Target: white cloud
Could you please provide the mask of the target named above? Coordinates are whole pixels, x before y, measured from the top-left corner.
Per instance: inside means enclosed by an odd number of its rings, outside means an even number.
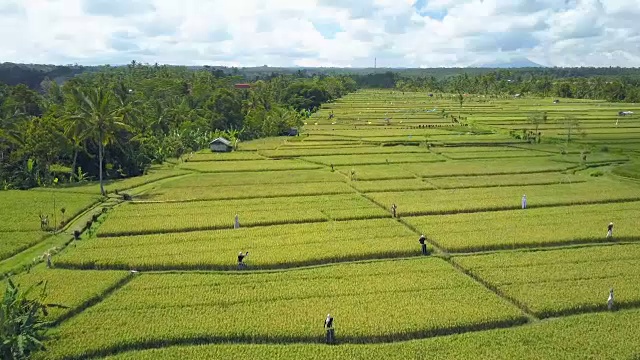
[[[380,66],[464,66],[527,57],[545,65],[568,66],[640,66],[640,48],[636,45],[640,39],[640,0],[287,0],[99,0],[0,0],[0,35],[3,39],[0,56],[5,61],[40,63],[81,63],[86,64],[127,63],[133,60],[152,63],[197,64],[248,66],[267,64],[277,66],[371,66],[376,56]]]

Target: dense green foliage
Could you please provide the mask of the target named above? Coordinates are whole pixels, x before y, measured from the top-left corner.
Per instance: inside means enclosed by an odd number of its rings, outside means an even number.
[[[27,359],[36,351],[44,348],[43,341],[46,335],[47,323],[44,319],[49,306],[43,303],[46,286],[41,282],[32,285],[25,290],[19,288],[12,280],[8,278],[0,308],[0,356],[4,359],[13,359],[18,360]],[[29,295],[36,290],[41,290],[41,295],[34,297]]]
[[[26,188],[49,185],[59,181],[130,177],[146,173],[152,163],[159,163],[206,147],[212,139],[222,134],[234,144],[241,140],[280,135],[302,124],[303,119],[325,102],[331,101],[355,89],[355,83],[348,77],[299,78],[283,76],[253,83],[251,89],[235,89],[234,85],[240,79],[209,70],[192,71],[185,68],[161,66],[145,66],[133,63],[127,67],[103,69],[95,73],[87,73],[69,80],[61,86],[52,81],[44,81],[39,93],[24,85],[8,86],[0,84],[0,186],[4,188]]]
[[[439,92],[462,94],[474,93],[490,96],[513,95],[532,95],[546,97],[589,99],[601,99],[614,102],[628,102],[632,103],[640,101],[640,78],[636,69],[617,69],[620,71],[603,71],[599,69],[569,69],[565,72],[561,69],[547,69],[489,70],[484,73],[475,73],[470,70],[461,70],[439,78],[427,71],[407,76],[394,72],[389,71],[384,73],[354,76],[360,86],[375,88],[394,88],[400,91],[426,91],[434,93]],[[622,72],[632,73],[628,76]]]

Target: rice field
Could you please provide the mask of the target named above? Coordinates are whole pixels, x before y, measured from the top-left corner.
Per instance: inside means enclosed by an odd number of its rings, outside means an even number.
[[[470,358],[526,359],[634,358],[640,356],[637,324],[640,319],[640,231],[636,225],[640,215],[639,150],[640,118],[617,118],[619,104],[565,99],[554,105],[552,99],[467,96],[461,108],[454,95],[364,89],[324,106],[307,120],[299,135],[239,142],[238,151],[218,154],[207,150],[184,156],[173,165],[154,168],[148,176],[113,181],[107,185],[108,192],[128,191],[133,200],[99,197],[96,183],[65,188],[0,192],[0,264],[19,259],[52,235],[40,229],[39,214],[43,212],[66,224],[95,203],[109,201],[108,211],[81,237],[53,256],[53,270],[40,265],[14,277],[23,287],[46,279],[52,301],[68,306],[50,314],[56,322],[42,359],[201,359],[236,357],[256,359],[353,358],[357,359]],[[548,123],[540,125],[541,144],[522,137],[535,128],[526,119],[535,111],[548,111]],[[335,318],[336,346],[325,346],[323,322],[328,312]],[[581,122],[568,144],[564,118],[569,114]],[[606,308],[610,288],[615,292],[615,312]],[[428,256],[422,255],[419,236],[425,234]],[[613,238],[607,238],[607,224],[614,222]],[[239,267],[237,255],[249,251]],[[526,193],[527,209],[520,202]]]
[[[319,195],[345,194],[354,192],[354,190],[344,182],[309,182],[293,186],[287,183],[281,184],[245,185],[218,186],[170,187],[165,188],[161,185],[137,199],[144,201],[191,201],[214,200],[264,198]]]
[[[404,339],[451,332],[457,329],[491,327],[496,324],[522,323],[525,317],[507,302],[494,296],[490,291],[458,272],[441,259],[426,259],[362,264],[348,264],[284,273],[233,275],[189,274],[141,275],[105,300],[62,325],[56,343],[50,350],[54,356],[85,356],[108,349],[114,351],[133,343],[157,344],[186,338],[257,339],[321,343],[323,335],[316,322],[328,312],[335,315],[341,337],[346,342],[365,343],[377,340]],[[89,334],[80,331],[95,322],[102,324]],[[406,273],[424,273],[430,276],[407,277]],[[78,335],[83,337],[82,344],[77,341]],[[327,298],[327,293],[332,294],[333,302]],[[394,304],[394,310],[389,309],[388,304]]]
[[[410,217],[405,220],[426,235],[435,243],[450,252],[468,252],[519,248],[591,243],[611,243],[606,237],[608,222],[615,222],[615,237],[616,241],[639,241],[640,239],[634,225],[640,213],[640,203],[636,202],[571,206],[561,206],[549,208],[528,209],[524,211],[504,211],[482,212],[446,215]]]
[[[298,359],[302,357],[317,359],[329,358],[354,359],[423,359],[427,353],[430,357],[441,359],[462,359],[469,358],[469,354],[500,360],[525,359],[531,360],[560,358],[564,359],[579,360],[586,358],[601,358],[630,359],[639,353],[635,331],[640,317],[640,310],[629,310],[612,313],[598,313],[573,316],[516,328],[491,330],[396,343],[382,344],[344,344],[340,346],[333,346],[306,344],[256,344],[252,345],[232,344],[219,344],[180,346],[174,346],[127,352],[105,358],[109,360],[129,360],[186,359],[204,359],[240,357],[254,359]],[[532,346],[532,344],[544,344],[544,346]]]
[[[13,278],[14,283],[21,288],[26,288],[42,282],[42,285],[34,287],[33,293],[39,294],[44,290],[46,303],[57,305],[50,308],[46,318],[50,321],[59,321],[79,312],[97,302],[118,286],[128,280],[130,273],[123,271],[76,271],[60,269],[48,269],[41,265],[27,273],[23,273]],[[0,286],[0,290],[4,293],[4,281]]]
[[[211,269],[218,270],[237,270],[236,257],[239,248],[252,253],[246,260],[251,269],[293,268],[308,265],[334,263],[370,259],[414,256],[420,253],[417,235],[399,223],[390,219],[375,219],[304,224],[293,224],[211,231],[202,231],[93,239],[82,242],[58,259],[56,264],[65,268],[92,269],[183,270]]]
[[[117,236],[222,229],[234,228],[234,216],[238,213],[240,226],[257,226],[319,222],[337,220],[374,219],[388,216],[384,210],[357,194],[341,194],[337,195],[306,196],[271,198],[267,200],[261,198],[218,201],[142,203],[130,203],[115,209],[98,229],[97,236]]]
[[[640,270],[638,256],[640,252],[639,244],[605,246],[599,248],[587,247],[570,249],[535,252],[520,252],[456,258],[457,263],[493,286],[500,292],[522,304],[539,317],[547,317],[607,309],[607,299],[610,289],[614,289],[616,308],[637,307],[640,302]]]
[[[542,207],[589,204],[594,203],[627,202],[640,200],[640,192],[635,184],[624,184],[604,179],[580,183],[569,183],[550,185],[526,185],[514,187],[469,188],[440,190],[369,193],[367,195],[371,200],[385,208],[390,208],[393,204],[397,204],[399,216],[451,214],[466,212],[478,212],[504,210],[521,210],[523,194],[527,196],[527,209]]]
[[[238,162],[228,161],[213,161],[191,162],[186,162],[180,165],[180,169],[205,173],[244,172],[267,171],[278,171],[316,169],[320,168],[320,166],[295,160],[281,160],[277,161],[261,160],[247,160]]]

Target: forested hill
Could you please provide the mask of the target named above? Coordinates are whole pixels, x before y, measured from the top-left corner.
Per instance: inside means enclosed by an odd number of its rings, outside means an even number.
[[[47,78],[56,81],[60,83],[86,71],[95,71],[99,69],[98,67],[87,67],[71,65],[64,66],[62,65],[47,65],[5,63],[0,64],[0,83],[11,85],[25,84],[32,89],[39,89],[42,82]]]

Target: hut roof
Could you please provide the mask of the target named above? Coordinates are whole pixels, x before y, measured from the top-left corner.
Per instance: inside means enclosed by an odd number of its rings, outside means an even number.
[[[210,142],[210,145],[216,143],[221,143],[228,146],[231,146],[231,142],[224,138],[220,137],[215,139]]]

